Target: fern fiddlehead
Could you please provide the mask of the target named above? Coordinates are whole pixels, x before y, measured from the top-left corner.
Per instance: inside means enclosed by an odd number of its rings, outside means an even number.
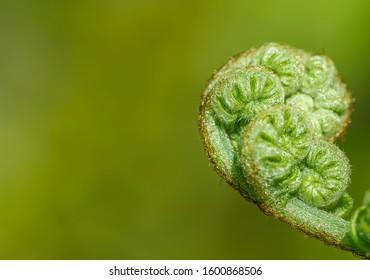
[[[213,74],[203,94],[200,108],[199,125],[206,152],[218,173],[246,199],[258,205],[262,211],[290,224],[307,235],[321,239],[326,243],[343,249],[352,251],[361,256],[370,258],[370,198],[353,215],[350,222],[341,217],[349,213],[352,207],[352,199],[346,191],[350,181],[350,166],[347,157],[334,143],[350,122],[352,107],[352,97],[350,92],[342,81],[332,61],[324,55],[313,54],[284,45],[273,43],[268,43],[257,48],[251,49],[232,58]]]

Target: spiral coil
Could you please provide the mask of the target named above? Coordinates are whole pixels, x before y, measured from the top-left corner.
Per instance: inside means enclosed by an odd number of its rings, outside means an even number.
[[[257,48],[253,48],[233,57],[214,73],[203,93],[200,109],[199,124],[206,153],[219,174],[248,200],[254,202],[266,213],[271,214],[311,236],[319,238],[329,244],[353,251],[363,256],[369,253],[370,245],[367,239],[370,235],[370,225],[369,206],[360,208],[352,219],[352,226],[340,217],[347,215],[352,208],[353,202],[347,191],[350,180],[350,166],[347,157],[333,142],[342,135],[349,123],[352,110],[352,95],[342,80],[333,62],[325,55],[313,54],[281,44],[267,43]]]

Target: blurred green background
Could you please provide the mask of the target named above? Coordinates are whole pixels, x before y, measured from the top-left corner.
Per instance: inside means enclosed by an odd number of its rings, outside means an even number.
[[[341,251],[304,236],[287,225],[263,214],[223,182],[209,164],[204,152],[197,126],[197,117],[200,95],[213,71],[234,54],[264,42],[277,41],[308,50],[325,50],[333,59],[356,99],[352,125],[340,145],[351,161],[353,172],[350,194],[355,198],[355,206],[360,205],[364,191],[369,188],[370,122],[369,68],[370,62],[370,1],[335,1],[273,1],[233,1],[163,1],[124,0],[78,1],[13,1],[0,2],[0,259],[354,259],[351,253]]]

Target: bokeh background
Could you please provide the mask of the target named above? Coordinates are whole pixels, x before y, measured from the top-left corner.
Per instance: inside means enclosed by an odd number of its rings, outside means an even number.
[[[24,1],[0,1],[0,259],[354,259],[351,253],[341,251],[304,236],[285,224],[263,214],[223,182],[209,164],[204,152],[197,126],[197,117],[200,95],[213,71],[234,54],[269,41],[284,42],[305,50],[324,51],[332,57],[356,99],[352,124],[343,140],[339,144],[349,157],[353,171],[352,183],[349,192],[355,199],[355,207],[360,205],[364,191],[370,187],[370,131],[369,56],[370,44],[370,2],[366,0],[333,1],[259,0],[195,1],[100,0],[48,1],[44,0]]]

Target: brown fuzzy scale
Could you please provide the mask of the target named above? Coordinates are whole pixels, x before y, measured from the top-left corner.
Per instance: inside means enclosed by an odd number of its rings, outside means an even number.
[[[205,116],[205,106],[207,102],[203,102],[205,100],[203,99],[201,106],[200,105],[199,112],[200,112],[198,122],[198,126],[202,136],[203,141],[203,145],[205,152],[213,167],[216,171],[225,181],[228,184],[235,190],[239,192],[247,201],[252,202],[253,202],[241,187],[237,184],[224,172],[220,169],[214,158],[214,156],[215,152],[213,147],[210,143],[208,134],[204,124]],[[206,100],[208,99],[206,96]]]
[[[272,216],[277,219],[293,227],[300,232],[304,233],[307,236],[311,238],[318,239],[326,244],[326,245],[333,246],[340,249],[350,251],[354,251],[352,248],[341,245],[343,244],[338,243],[336,239],[329,236],[326,232],[317,230],[307,230],[304,223],[296,223],[292,221],[287,219],[284,215],[276,211],[274,211],[274,209],[267,205],[262,203],[256,203],[260,210],[265,214],[269,216]]]
[[[201,97],[202,103],[200,107],[200,111],[201,109],[201,108],[206,102],[208,96],[210,92],[208,90],[209,85],[210,85],[214,82],[216,82],[218,77],[217,77],[222,71],[222,69],[232,64],[241,57],[246,56],[248,56],[256,50],[254,48],[240,53],[236,55],[231,57],[228,61],[214,71],[212,75],[207,81],[207,85],[206,89],[202,92]]]
[[[349,100],[350,100],[349,104],[349,108],[347,109],[345,117],[343,122],[342,123],[341,127],[336,135],[329,139],[332,142],[334,142],[340,139],[345,135],[347,128],[351,123],[351,118],[353,110],[353,105],[354,101],[352,93],[348,89],[346,85],[346,87],[346,92]],[[345,84],[343,80],[339,75],[337,78],[338,79],[339,79],[341,83]]]

